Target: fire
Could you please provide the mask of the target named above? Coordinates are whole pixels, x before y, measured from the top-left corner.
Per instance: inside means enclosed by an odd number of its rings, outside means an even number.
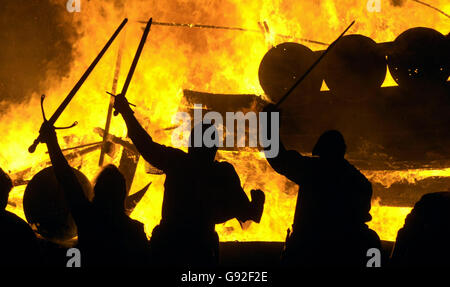
[[[415,169],[395,171],[364,171],[364,173],[369,180],[380,183],[384,186],[388,188],[395,182],[405,181],[409,183],[413,184],[420,180],[430,177],[450,177],[450,168],[445,168],[443,169]]]
[[[110,1],[97,2],[82,1],[82,12],[65,15],[77,29],[74,58],[69,76],[57,82],[49,71],[47,80],[51,88],[43,92],[48,96],[45,105],[48,113],[53,112],[125,16],[130,20],[125,29],[102,59],[56,124],[65,125],[76,120],[80,123],[76,128],[58,132],[62,147],[99,141],[100,137],[91,131],[96,127],[104,127],[109,97],[105,92],[111,89],[116,56],[120,42],[125,41],[118,91],[120,89],[142,33],[143,25],[137,21],[145,21],[151,16],[157,21],[210,24],[258,29],[257,23],[266,21],[271,35],[233,31],[153,26],[127,94],[130,102],[137,104],[136,114],[156,141],[170,145],[170,132],[155,131],[169,126],[182,100],[182,89],[189,89],[217,93],[235,93],[263,95],[257,76],[259,62],[268,49],[268,43],[274,45],[288,40],[278,34],[330,43],[353,20],[357,20],[350,33],[364,34],[377,42],[391,41],[406,29],[418,26],[430,27],[444,33],[450,31],[450,23],[446,17],[412,1],[405,1],[402,6],[393,6],[390,1],[382,1],[381,13],[368,12],[365,1],[347,0],[300,1],[261,0],[240,1],[184,1],[170,0],[162,1],[127,1],[126,5],[114,4]],[[266,205],[261,224],[245,224],[243,231],[236,220],[216,226],[222,241],[283,241],[292,222],[296,199],[297,186],[272,170],[260,153],[250,152],[220,152],[219,157],[232,163],[236,169],[246,192],[258,187],[266,192]],[[39,108],[39,94],[34,94],[30,100],[10,107],[0,113],[2,141],[1,145],[0,166],[13,173],[32,166],[38,171],[38,164],[49,159],[42,145],[33,155],[26,150],[36,135],[42,120]],[[131,216],[143,222],[148,236],[160,220],[164,175],[147,175],[142,159],[138,166],[131,193],[135,192],[152,180],[152,185]],[[395,240],[396,234],[410,208],[380,206],[374,201],[370,226],[376,230],[382,239]],[[375,175],[368,178],[388,185],[402,178],[422,178],[436,175],[425,170],[403,171]],[[78,159],[75,165],[93,181],[98,171],[99,150]],[[22,201],[24,185],[11,191],[9,209],[23,218]],[[113,118],[110,132],[118,136],[126,136],[126,128],[121,118]],[[431,4],[449,13],[450,7],[446,0],[428,0]],[[323,50],[324,46],[305,42],[313,50]],[[395,85],[389,74],[383,86]],[[447,170],[438,171],[438,176],[450,176]],[[112,160],[108,156],[106,160],[118,165],[118,157]]]
[[[381,239],[389,241],[395,241],[397,236],[397,232],[404,224],[405,218],[410,212],[412,208],[410,207],[401,207],[383,206],[379,204],[379,199],[375,197],[372,202],[371,214],[373,218],[368,224],[369,228],[370,228],[376,231]]]

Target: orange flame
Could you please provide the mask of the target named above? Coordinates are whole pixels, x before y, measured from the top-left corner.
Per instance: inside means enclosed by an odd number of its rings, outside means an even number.
[[[260,61],[268,49],[267,40],[272,44],[285,42],[275,34],[291,35],[296,38],[305,38],[330,43],[353,20],[357,21],[349,33],[363,34],[379,42],[391,41],[406,29],[418,26],[430,27],[446,34],[450,29],[450,23],[445,16],[411,1],[405,1],[402,7],[392,6],[390,1],[383,0],[380,13],[366,11],[366,1],[348,0],[294,1],[269,0],[187,1],[168,0],[159,1],[127,1],[126,5],[116,5],[113,1],[93,2],[83,1],[81,13],[66,14],[81,35],[76,40],[74,61],[69,76],[60,82],[52,82],[52,77],[47,78],[52,88],[43,92],[47,95],[46,110],[53,111],[78,79],[120,22],[125,16],[130,19],[124,34],[125,47],[119,84],[120,89],[140,38],[143,26],[138,20],[145,20],[152,16],[155,21],[210,24],[258,29],[257,23],[266,21],[270,29],[269,38],[261,34],[232,31],[153,26],[128,92],[129,101],[138,105],[137,114],[151,134],[156,130],[170,126],[172,118],[178,109],[184,88],[215,93],[235,93],[263,95],[257,76]],[[237,221],[231,221],[217,227],[221,240],[246,240],[283,241],[292,222],[296,199],[297,186],[273,171],[259,153],[220,152],[220,157],[231,162],[235,167],[247,192],[254,187],[266,191],[266,205],[261,224],[252,224],[242,231]],[[98,65],[59,120],[57,124],[71,123],[75,119],[79,121],[79,126],[71,130],[59,132],[63,147],[98,141],[99,137],[92,132],[93,127],[104,127],[109,97],[104,93],[111,88],[119,37]],[[29,154],[27,149],[37,135],[41,121],[39,106],[39,95],[34,95],[30,101],[15,106],[2,114],[0,130],[2,135],[0,165],[13,173],[48,159],[44,146],[40,146],[35,154]],[[150,181],[154,183],[131,216],[145,223],[147,235],[151,234],[152,229],[160,220],[164,175],[147,175],[142,159],[139,164],[131,192],[137,191]],[[410,208],[401,208],[378,206],[376,200],[372,210],[373,220],[370,226],[376,230],[382,239],[394,240],[396,231],[401,225]],[[81,158],[81,169],[90,179],[94,178],[99,169],[97,165],[99,152],[95,152]],[[21,202],[24,187],[17,187],[10,193],[10,201],[16,205],[7,208],[24,218]],[[120,136],[126,136],[126,127],[121,119],[113,118],[111,133]],[[444,0],[428,0],[431,4],[450,14],[450,4]],[[170,133],[161,132],[153,135],[157,141],[170,145]],[[411,176],[420,178],[431,176],[425,171],[419,171]],[[321,50],[323,46],[306,43],[312,50]],[[383,86],[395,84],[388,75]],[[106,158],[118,166],[118,159]],[[444,176],[449,176],[448,169]]]

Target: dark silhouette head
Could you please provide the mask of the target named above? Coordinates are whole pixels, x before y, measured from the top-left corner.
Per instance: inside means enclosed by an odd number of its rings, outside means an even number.
[[[216,129],[214,125],[202,123],[195,125],[190,134],[188,152],[191,156],[203,162],[213,162],[215,158],[218,148],[216,144],[210,147],[205,145],[204,139],[205,131],[208,131],[205,137],[215,140],[217,139],[215,138],[218,134]],[[201,137],[201,143],[196,146],[194,144],[194,139],[196,131]]]
[[[6,208],[8,200],[9,193],[13,186],[11,179],[0,167],[0,211],[4,210]]]
[[[107,165],[100,173],[97,178],[94,188],[94,194],[93,203],[95,207],[105,213],[110,214],[124,213],[124,204],[127,194],[126,186],[126,182],[124,177],[117,167],[113,165]]]
[[[344,138],[340,132],[336,130],[330,130],[323,133],[319,138],[313,149],[312,154],[320,157],[326,159],[343,159],[345,155],[346,151],[346,146]]]

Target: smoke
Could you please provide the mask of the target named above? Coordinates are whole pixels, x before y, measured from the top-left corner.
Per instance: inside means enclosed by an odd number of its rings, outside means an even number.
[[[33,93],[43,93],[49,84],[48,78],[52,77],[52,80],[57,80],[67,75],[70,70],[70,64],[72,60],[72,44],[77,36],[76,32],[70,20],[70,16],[65,7],[65,1],[53,2],[49,0],[2,0],[0,14],[0,116],[10,104],[15,104],[28,100]]]

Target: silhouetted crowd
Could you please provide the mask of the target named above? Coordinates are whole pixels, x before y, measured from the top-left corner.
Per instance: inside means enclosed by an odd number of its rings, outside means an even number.
[[[103,266],[209,267],[217,267],[219,260],[219,237],[215,230],[215,225],[235,218],[241,222],[249,220],[259,223],[264,210],[265,194],[260,190],[252,190],[250,200],[243,189],[237,173],[231,163],[214,161],[218,147],[194,146],[193,141],[194,130],[200,129],[202,133],[213,126],[205,124],[196,125],[192,130],[188,152],[156,143],[138,122],[125,97],[117,95],[114,107],[122,116],[128,128],[128,135],[144,159],[153,166],[163,171],[166,176],[161,221],[153,230],[149,241],[142,223],[132,219],[126,213],[124,205],[127,194],[125,178],[114,165],[105,166],[95,181],[93,201],[87,198],[80,183],[61,150],[54,127],[45,121],[41,127],[40,137],[47,147],[58,183],[63,187],[64,195],[78,230],[77,248],[81,251],[81,267]],[[281,142],[278,156],[266,158],[274,170],[299,185],[299,190],[292,229],[288,233],[279,263],[280,267],[313,266],[342,266],[367,267],[369,249],[382,249],[379,236],[365,224],[372,219],[370,213],[371,206],[372,186],[366,177],[345,159],[346,145],[342,134],[334,129],[321,134],[312,152],[311,158],[292,150],[286,150]],[[402,267],[426,265],[449,265],[450,251],[450,191],[424,195],[406,219],[404,227],[399,230],[392,254],[384,254],[381,265]],[[16,266],[21,265],[33,266],[41,264],[46,255],[39,246],[36,236],[28,224],[17,216],[5,210],[13,184],[8,175],[0,169],[0,265]],[[275,111],[274,107],[269,105],[264,111]]]

